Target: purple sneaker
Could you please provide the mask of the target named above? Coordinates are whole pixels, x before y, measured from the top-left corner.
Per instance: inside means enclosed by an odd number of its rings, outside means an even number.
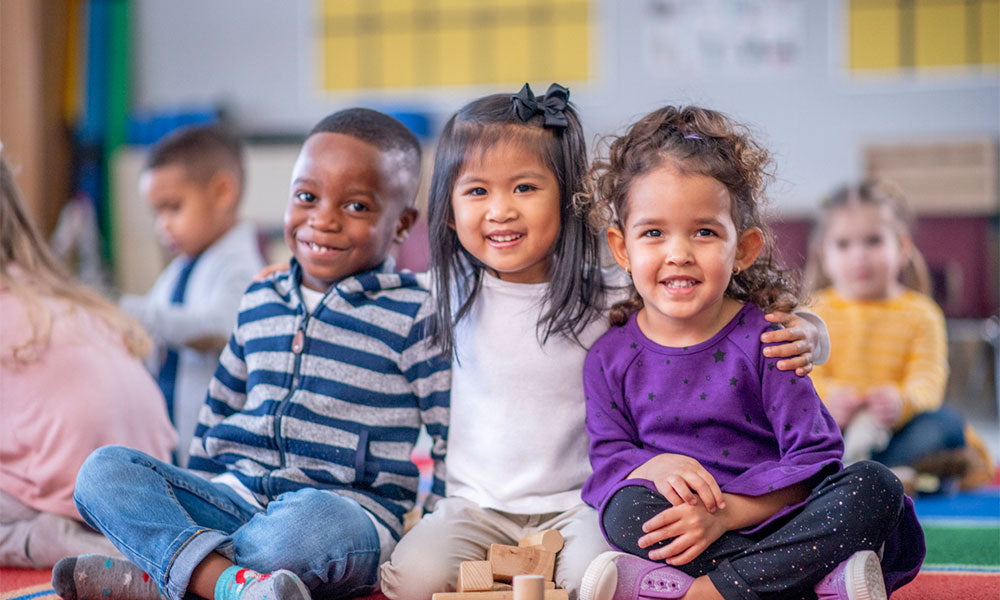
[[[601,554],[590,563],[584,575],[579,595],[579,600],[612,600],[675,599],[683,597],[695,579],[680,571],[663,563],[651,561],[625,553],[610,551]]]
[[[879,558],[875,552],[868,550],[854,553],[851,557],[841,563],[815,586],[814,590],[820,600],[886,600],[887,597]]]

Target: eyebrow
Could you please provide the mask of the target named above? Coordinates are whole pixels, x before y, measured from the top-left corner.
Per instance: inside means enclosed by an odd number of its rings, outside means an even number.
[[[651,226],[652,225],[662,225],[662,219],[655,217],[650,217],[639,220],[633,223],[629,226],[630,228]],[[699,226],[721,226],[722,224],[718,219],[712,218],[702,218],[694,221],[694,225]]]
[[[522,179],[541,179],[545,177],[545,173],[540,171],[530,170],[517,172],[507,178],[507,181],[512,181]],[[480,182],[484,182],[486,180],[473,174],[458,177],[455,183],[457,185],[463,184],[461,185]]]

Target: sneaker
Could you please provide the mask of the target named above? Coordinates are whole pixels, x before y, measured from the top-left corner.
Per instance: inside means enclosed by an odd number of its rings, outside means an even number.
[[[693,582],[693,578],[679,570],[659,562],[651,561],[625,553],[610,551],[600,555],[591,562],[584,575],[579,595],[579,600],[608,600],[675,599],[683,597]]]
[[[886,600],[887,597],[879,559],[875,552],[869,550],[857,552],[841,563],[830,573],[821,580],[814,588],[819,600]]]

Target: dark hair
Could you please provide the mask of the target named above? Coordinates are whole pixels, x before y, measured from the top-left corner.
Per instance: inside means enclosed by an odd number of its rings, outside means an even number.
[[[410,129],[396,118],[381,112],[365,108],[356,107],[343,110],[328,115],[315,125],[309,133],[309,137],[319,133],[338,133],[356,138],[373,146],[382,152],[397,151],[401,153],[400,167],[414,183],[413,192],[409,200],[413,200],[420,178],[421,160],[421,144]]]
[[[560,197],[560,229],[552,251],[550,281],[537,325],[538,338],[544,343],[552,334],[563,334],[577,341],[580,333],[599,313],[604,290],[600,272],[598,239],[587,226],[585,216],[576,210],[573,201],[574,195],[582,190],[587,167],[586,148],[581,124],[574,108],[566,104],[566,127],[545,127],[545,117],[540,112],[524,121],[519,117],[512,94],[496,94],[477,99],[460,109],[445,125],[438,143],[429,195],[428,221],[434,283],[438,292],[438,308],[433,330],[435,340],[449,353],[454,351],[453,328],[470,310],[479,292],[486,267],[462,246],[453,227],[452,194],[455,182],[468,158],[478,151],[484,152],[498,143],[519,142],[535,150],[558,181]]]
[[[817,290],[832,284],[822,269],[822,246],[831,214],[845,207],[855,205],[869,205],[886,208],[890,214],[897,236],[908,236],[913,222],[913,216],[907,204],[903,191],[897,186],[885,180],[877,179],[867,179],[855,185],[844,185],[838,188],[822,202],[819,216],[810,237],[809,252],[805,273],[805,280],[809,290]],[[908,260],[900,274],[902,284],[925,295],[930,293],[930,274],[923,255],[913,246],[908,253]]]
[[[220,127],[213,125],[198,125],[180,128],[169,134],[153,145],[146,158],[143,170],[150,170],[174,164],[180,164],[191,179],[202,185],[207,184],[212,177],[221,171],[228,171],[235,176],[240,195],[244,184],[243,146],[239,139]]]
[[[606,158],[595,160],[591,173],[592,195],[584,201],[589,207],[592,225],[603,226],[611,224],[623,229],[628,216],[628,199],[631,185],[635,179],[664,164],[671,164],[682,173],[692,173],[711,177],[725,186],[731,199],[731,214],[738,234],[755,227],[761,230],[765,245],[753,265],[732,277],[724,294],[737,300],[750,302],[765,310],[792,310],[799,302],[798,284],[790,271],[780,268],[773,259],[773,239],[760,214],[759,206],[764,200],[764,189],[771,176],[769,152],[754,141],[748,129],[719,112],[694,106],[677,107],[667,106],[651,113],[634,124],[625,135],[611,139]],[[612,325],[620,325],[643,306],[642,300],[633,287],[631,298],[612,307],[611,319]]]

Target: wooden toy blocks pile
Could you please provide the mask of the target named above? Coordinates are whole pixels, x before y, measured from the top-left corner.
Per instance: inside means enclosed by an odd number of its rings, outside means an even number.
[[[531,534],[519,540],[517,546],[491,544],[485,560],[461,562],[456,592],[433,593],[432,600],[569,600],[566,589],[556,589],[553,578],[556,553],[563,548],[564,539],[557,530],[543,530]]]

